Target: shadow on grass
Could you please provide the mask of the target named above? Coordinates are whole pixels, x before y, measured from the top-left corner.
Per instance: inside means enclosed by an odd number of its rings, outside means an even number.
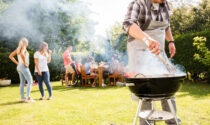
[[[21,104],[24,102],[16,101],[14,101],[12,102],[0,103],[0,106],[12,105]]]
[[[202,96],[202,98],[210,95],[210,85],[206,83],[201,83],[197,82],[193,83],[194,82],[184,81],[186,82],[182,83],[182,88],[178,91],[182,93],[183,94],[177,95],[177,97],[181,97],[188,96],[188,95],[196,98],[201,98]]]
[[[19,87],[19,84],[12,84],[8,86],[1,86],[0,89],[10,87],[11,88],[15,87]]]
[[[101,88],[97,87],[79,87],[81,86],[77,87],[72,87],[58,86],[53,86],[52,88],[53,90],[64,91],[69,91],[77,89],[78,90],[82,91],[86,91],[99,90],[97,91],[104,90],[115,90],[120,88],[122,87],[99,87]]]

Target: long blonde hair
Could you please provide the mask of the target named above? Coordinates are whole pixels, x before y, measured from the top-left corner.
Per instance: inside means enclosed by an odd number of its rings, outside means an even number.
[[[40,42],[40,47],[39,51],[41,52],[45,49],[44,48],[48,46],[48,43],[44,42],[42,42],[41,44]]]
[[[20,39],[17,49],[17,54],[21,54],[20,53],[22,49],[28,41],[27,38],[24,37]]]

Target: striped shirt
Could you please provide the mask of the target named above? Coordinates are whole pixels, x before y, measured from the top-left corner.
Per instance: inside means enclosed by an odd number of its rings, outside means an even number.
[[[146,20],[150,19],[154,21],[169,21],[169,13],[170,9],[167,1],[164,1],[166,2],[160,4],[158,3],[151,3],[151,1],[149,0],[134,0],[129,4],[128,9],[128,10],[123,23],[123,28],[126,33],[128,33],[128,30],[130,26],[134,23],[135,23],[140,26],[141,29],[144,30],[144,25],[146,21]]]

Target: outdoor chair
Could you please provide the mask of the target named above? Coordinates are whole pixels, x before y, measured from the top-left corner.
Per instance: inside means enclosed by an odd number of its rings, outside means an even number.
[[[113,73],[108,75],[108,85],[111,86],[116,86],[117,74],[117,69],[115,67]],[[111,79],[113,79],[113,84],[111,84]]]
[[[86,72],[84,66],[80,66],[81,70],[81,73],[82,85],[83,86],[87,87],[88,85],[88,80],[94,79],[92,80],[96,81],[97,76],[86,75]]]

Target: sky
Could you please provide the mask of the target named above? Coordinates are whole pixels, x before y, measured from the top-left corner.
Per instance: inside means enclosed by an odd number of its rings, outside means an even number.
[[[82,0],[89,4],[89,7],[92,12],[93,10],[93,12],[90,16],[90,18],[97,22],[97,23],[96,27],[95,25],[96,35],[99,35],[106,36],[105,31],[111,27],[116,21],[121,22],[122,22],[126,13],[128,4],[133,0]]]
[[[96,35],[99,35],[106,36],[106,30],[110,29],[110,28],[116,21],[121,22],[122,22],[124,18],[127,11],[128,4],[134,0],[82,0],[90,5],[89,6],[89,7],[92,12],[93,12],[90,16],[90,18],[94,20],[94,21],[98,23],[95,27],[96,33]],[[181,1],[185,3],[189,3],[189,0],[178,0],[179,1]],[[196,3],[202,0],[191,0],[192,3]],[[177,0],[168,0],[169,2],[172,1],[177,1]]]

